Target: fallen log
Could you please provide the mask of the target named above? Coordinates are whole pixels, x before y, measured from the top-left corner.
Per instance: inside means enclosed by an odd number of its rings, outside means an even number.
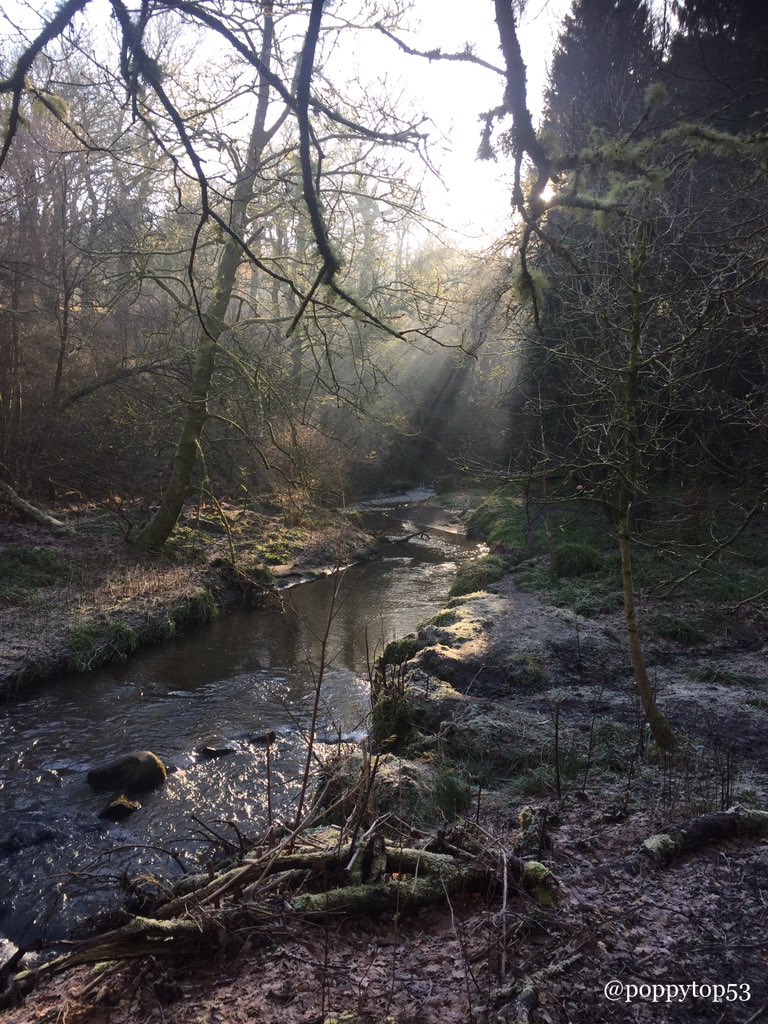
[[[650,870],[666,867],[675,860],[704,846],[740,836],[768,834],[768,812],[736,805],[727,811],[708,813],[672,826],[646,839],[638,850],[625,861],[604,865],[597,870],[599,874],[604,875],[620,870],[635,874]]]
[[[0,499],[33,522],[47,528],[60,535],[71,536],[75,534],[75,529],[45,512],[23,499],[11,486],[0,480]]]
[[[198,953],[207,945],[220,941],[221,933],[220,924],[213,919],[174,919],[163,921],[135,916],[126,925],[96,937],[78,942],[71,951],[35,967],[18,972],[13,979],[19,994],[26,995],[40,982],[52,976],[75,967],[115,960],[133,959],[150,955],[188,955]]]
[[[357,885],[347,885],[316,893],[301,894],[290,901],[292,911],[323,918],[341,915],[362,916],[396,912],[400,914],[441,901],[458,893],[484,893],[501,884],[498,870],[464,864],[449,855],[408,848],[385,851],[379,876]],[[555,878],[544,865],[533,861],[524,862],[511,856],[507,861],[509,882],[518,882],[539,902],[548,907],[554,904]]]
[[[342,915],[363,916],[394,912],[403,913],[444,899],[459,892],[485,892],[491,883],[491,872],[458,864],[452,856],[409,849],[401,849],[386,853],[384,868],[387,875],[394,876],[386,880],[373,880],[363,884],[342,886],[324,892],[303,894],[291,900],[290,905],[293,911],[317,917],[328,917]]]

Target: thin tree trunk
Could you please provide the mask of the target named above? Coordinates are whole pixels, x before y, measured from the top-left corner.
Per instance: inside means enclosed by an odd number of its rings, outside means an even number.
[[[657,706],[644,658],[637,618],[631,556],[631,541],[629,511],[630,505],[628,492],[624,488],[620,503],[619,516],[619,543],[621,558],[624,607],[628,639],[635,680],[639,695],[655,741],[661,749],[666,750],[676,746],[676,739],[666,717]]]
[[[656,704],[643,653],[637,617],[631,554],[630,510],[632,497],[637,485],[639,455],[639,434],[637,418],[637,397],[642,317],[642,296],[640,276],[644,256],[643,252],[630,258],[633,294],[632,319],[629,335],[629,350],[625,381],[624,428],[625,462],[619,500],[619,545],[621,560],[624,607],[629,646],[637,689],[655,742],[664,751],[674,747],[677,741],[666,717]]]

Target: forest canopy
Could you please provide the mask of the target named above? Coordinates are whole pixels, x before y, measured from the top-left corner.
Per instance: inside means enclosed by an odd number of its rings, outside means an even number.
[[[765,18],[761,5],[685,0],[664,13],[636,0],[575,0],[550,58],[543,114],[533,118],[519,36],[520,10],[508,0],[490,3],[499,35],[495,63],[480,58],[469,41],[461,51],[409,46],[409,14],[398,4],[141,2],[69,0],[41,19],[41,29],[10,34],[1,56],[3,112],[0,281],[0,462],[5,486],[30,497],[74,493],[97,500],[139,501],[132,537],[151,549],[163,545],[193,490],[243,499],[287,493],[323,503],[389,479],[424,479],[459,465],[563,475],[596,500],[614,508],[663,478],[760,480],[765,462]],[[430,110],[413,111],[381,83],[338,73],[337,55],[353,52],[373,32],[424,77],[439,61],[451,61],[457,75],[482,64],[498,85],[477,100],[479,153],[510,173],[510,202],[485,258],[461,249],[423,210],[423,173],[430,167]]]

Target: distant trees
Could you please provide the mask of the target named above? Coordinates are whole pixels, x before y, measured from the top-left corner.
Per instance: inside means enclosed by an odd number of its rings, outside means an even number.
[[[130,302],[140,288],[130,263],[140,241],[148,249],[147,200],[153,189],[151,163],[138,174],[135,161],[125,161],[129,145],[143,142],[119,117],[111,123],[97,101],[73,49],[56,51],[56,67],[62,77],[52,109],[33,95],[24,102],[24,122],[13,148],[6,154],[0,186],[0,316],[5,328],[0,334],[0,459],[12,481],[39,489],[58,481],[57,466],[69,465],[69,487],[88,473],[82,448],[87,439],[69,437],[69,414],[80,402],[101,400],[100,390],[158,370],[164,360],[141,327],[141,313]],[[95,143],[89,147],[75,139],[59,118],[65,114]],[[110,154],[103,146],[103,139],[118,140]]]
[[[136,536],[137,543],[154,550],[165,542],[200,471],[200,457],[230,488],[251,487],[274,467],[296,483],[309,433],[333,434],[348,409],[353,420],[388,379],[388,344],[426,336],[435,324],[436,305],[409,303],[392,256],[399,228],[417,209],[416,193],[388,167],[387,150],[421,145],[417,128],[369,90],[348,103],[324,68],[350,28],[342,10],[330,11],[322,2],[209,5],[195,2],[143,3],[138,11],[111,0],[113,39],[90,39],[81,18],[91,10],[87,0],[68,0],[46,21],[39,35],[7,59],[1,87],[7,124],[0,151],[5,190],[1,212],[15,227],[6,236],[3,310],[9,326],[0,355],[2,459],[8,481],[27,489],[81,458],[80,487],[103,492],[127,486],[148,496],[160,465],[171,459],[157,512]],[[77,423],[78,443],[67,449],[64,413],[85,402],[91,413]],[[24,416],[34,408],[38,450],[23,455]],[[36,371],[27,337],[36,318],[45,341]],[[398,13],[383,6],[376,17],[393,26]],[[38,169],[25,176],[24,165],[34,151]],[[46,324],[24,302],[41,309],[45,290]],[[76,450],[90,452],[91,473]]]

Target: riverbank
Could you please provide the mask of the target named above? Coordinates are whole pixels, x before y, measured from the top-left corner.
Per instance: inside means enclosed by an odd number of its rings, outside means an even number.
[[[509,573],[485,589],[460,596],[384,657],[411,711],[394,753],[362,754],[329,763],[324,798],[339,825],[299,835],[294,860],[276,864],[284,873],[254,884],[281,849],[262,847],[243,861],[241,887],[220,873],[190,904],[150,895],[141,912],[168,922],[168,942],[189,911],[205,951],[202,962],[186,945],[177,957],[120,962],[116,936],[92,959],[110,959],[103,967],[82,966],[48,982],[7,1018],[10,1024],[27,1024],[64,1011],[80,1023],[242,1024],[255,1020],[279,1024],[439,1024],[545,1022],[549,1024],[657,1020],[661,1000],[667,1021],[720,1021],[727,992],[735,993],[728,1019],[746,1024],[768,999],[764,962],[768,947],[760,892],[768,861],[765,815],[748,809],[766,806],[765,752],[755,732],[762,709],[750,704],[739,718],[739,703],[703,681],[696,696],[669,659],[660,698],[683,738],[680,752],[667,759],[655,751],[639,721],[626,656],[610,616],[591,621],[550,605],[540,595],[520,592]],[[482,867],[496,881],[481,892],[452,892],[419,909],[403,903],[362,919],[339,904],[353,835],[360,837],[370,893],[409,882],[409,872],[392,875],[377,849],[395,858],[405,845],[436,852],[458,865]],[[513,880],[516,860],[541,862],[553,881],[545,898]],[[299,892],[334,892],[332,913],[307,915]],[[724,703],[720,735],[707,728],[713,698]],[[666,986],[656,1002],[639,996],[641,985]],[[725,652],[714,644],[696,655],[699,665]],[[315,861],[326,865],[320,874],[305,871]],[[744,810],[721,814],[734,803]],[[365,886],[352,899],[367,899]]]
[[[569,1024],[616,1021],[657,1022],[661,1000],[665,1021],[721,1021],[728,992],[728,1019],[746,1024],[768,1005],[763,881],[768,863],[764,809],[767,805],[768,634],[759,602],[746,613],[722,603],[707,635],[681,634],[680,622],[703,621],[704,604],[644,602],[644,616],[676,620],[677,630],[648,631],[646,649],[659,699],[681,741],[673,755],[655,749],[639,710],[624,640],[621,609],[597,592],[606,590],[598,568],[579,579],[580,612],[561,604],[562,588],[531,585],[548,577],[543,553],[521,560],[502,551],[483,567],[496,580],[455,595],[429,622],[385,650],[376,688],[386,713],[372,716],[379,753],[365,749],[327,763],[323,789],[336,831],[298,836],[302,872],[269,882],[264,847],[252,855],[263,890],[247,875],[237,887],[216,876],[227,892],[169,904],[178,919],[195,921],[204,959],[187,950],[174,960],[156,956],[121,966],[112,949],[107,968],[80,967],[36,992],[8,1021],[23,1024],[64,1012],[83,1024],[134,1024],[148,1020],[182,1024],[235,1024],[256,1020],[281,1024],[388,1024],[490,1022]],[[376,889],[407,884],[413,875],[389,857],[413,846],[490,874],[495,881],[480,892],[443,890],[439,900],[413,912],[405,899],[370,918],[341,910],[308,916],[301,893],[336,893],[351,880],[349,840],[360,839],[365,880]],[[547,898],[516,882],[517,860],[540,862],[554,879]],[[145,901],[141,913],[169,920],[167,895]],[[325,859],[319,873],[306,868],[331,847],[345,856]],[[642,985],[666,986],[657,1001],[640,995]],[[617,1002],[604,988],[613,978],[622,988]]]
[[[139,649],[166,641],[233,608],[273,600],[279,589],[325,574],[340,565],[373,556],[376,541],[351,517],[325,515],[289,527],[281,514],[227,506],[218,517],[192,509],[183,518],[163,553],[154,557],[136,550],[123,540],[114,517],[97,509],[73,509],[67,517],[76,530],[73,536],[58,536],[38,525],[5,519],[0,526],[0,695],[12,693],[35,681],[66,673],[88,671],[129,656]]]

